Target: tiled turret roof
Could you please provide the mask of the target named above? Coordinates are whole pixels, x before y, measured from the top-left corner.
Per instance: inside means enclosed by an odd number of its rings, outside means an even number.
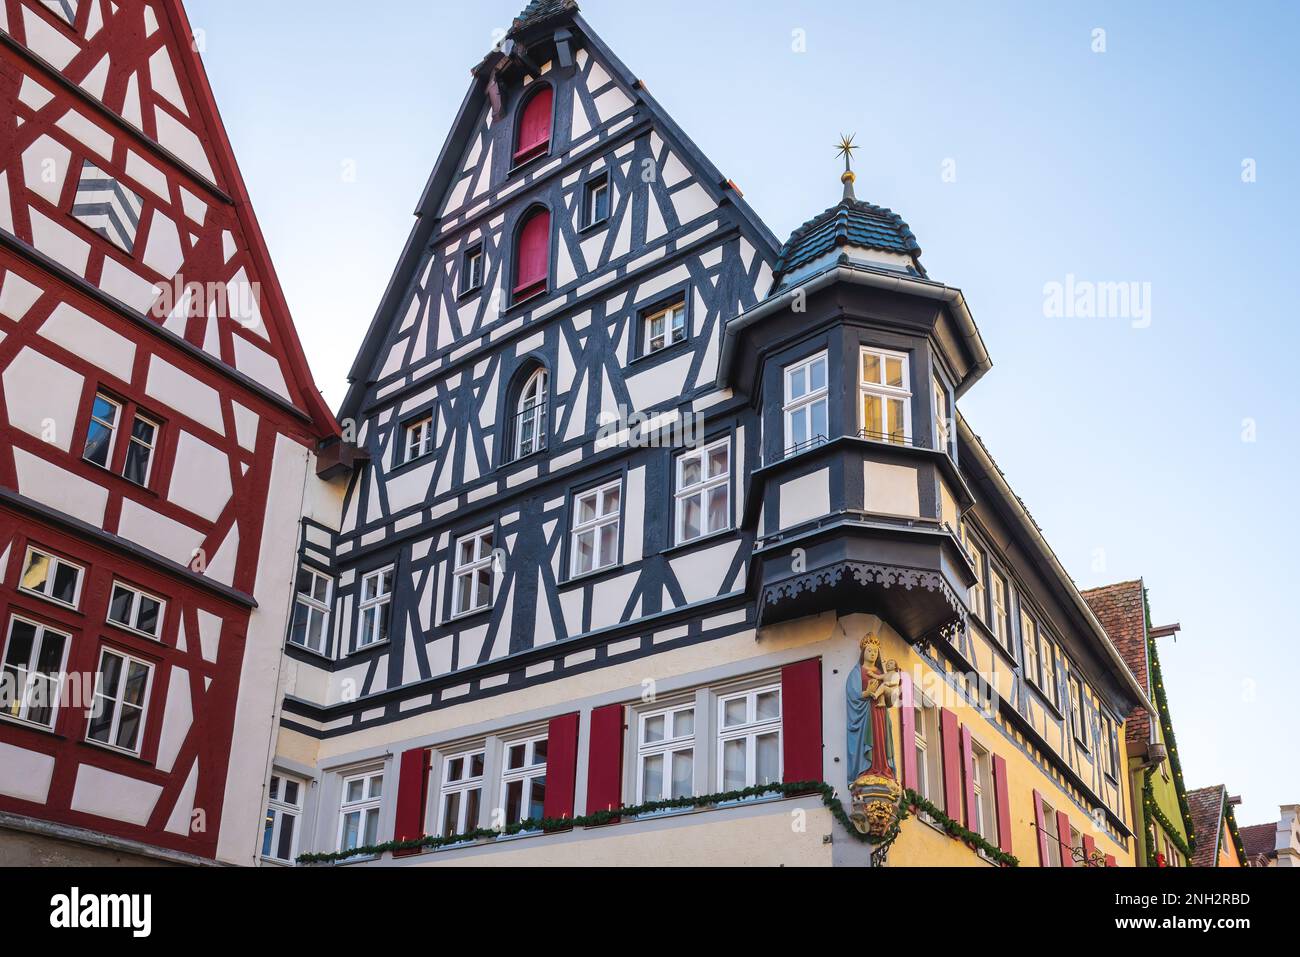
[[[796,229],[782,248],[775,272],[777,279],[841,247],[850,245],[906,255],[918,260],[922,251],[912,231],[898,214],[887,208],[847,197],[839,203]]]

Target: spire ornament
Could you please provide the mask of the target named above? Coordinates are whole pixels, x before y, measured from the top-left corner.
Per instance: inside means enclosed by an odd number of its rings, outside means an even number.
[[[856,176],[851,167],[852,153],[859,148],[854,142],[854,134],[842,134],[841,140],[837,146],[837,156],[843,156],[845,164],[845,171],[840,178],[844,186],[843,200],[856,200],[853,186]]]

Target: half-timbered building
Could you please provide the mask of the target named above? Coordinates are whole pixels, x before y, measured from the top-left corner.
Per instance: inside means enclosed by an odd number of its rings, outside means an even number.
[[[179,0],[0,0],[0,552],[0,645],[3,649],[3,708],[0,712],[0,861],[77,863],[133,860],[252,863],[261,844],[261,808],[284,625],[298,565],[294,543],[315,446],[338,432],[310,377]]]
[[[956,402],[992,365],[962,293],[928,276],[917,240],[897,213],[857,199],[846,171],[843,198],[781,243],[569,2],[538,0],[481,63],[420,201],[415,225],[358,356],[340,422],[356,443],[335,452],[334,489],[303,521],[300,580],[267,813],[264,859],[403,863],[871,863],[1036,864],[1133,863],[1132,822],[1118,742],[1126,714],[1147,699]],[[880,735],[863,736],[863,693],[879,671],[895,682],[885,733],[889,772],[913,809],[886,855],[828,800],[832,788],[844,801]]]

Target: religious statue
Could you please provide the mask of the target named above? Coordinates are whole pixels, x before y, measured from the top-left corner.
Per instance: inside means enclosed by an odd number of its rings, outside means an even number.
[[[846,686],[848,776],[853,805],[850,817],[859,830],[874,837],[882,837],[891,830],[897,817],[901,788],[894,773],[894,747],[887,709],[900,706],[901,699],[901,675],[895,660],[881,661],[879,640],[875,633],[867,633],[861,641],[859,663],[850,673]]]

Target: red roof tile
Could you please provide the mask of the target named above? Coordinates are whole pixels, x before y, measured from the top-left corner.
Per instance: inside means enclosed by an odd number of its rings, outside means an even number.
[[[1088,590],[1081,593],[1142,688],[1150,697],[1151,691],[1147,650],[1146,617],[1143,582],[1139,579]],[[1151,717],[1145,708],[1137,708],[1127,717],[1126,738],[1131,741],[1148,742],[1151,736]]]
[[[1192,867],[1217,867],[1217,854],[1222,826],[1222,815],[1225,798],[1225,785],[1218,785],[1189,791],[1187,795],[1191,811],[1196,838],[1196,845],[1192,860]]]

